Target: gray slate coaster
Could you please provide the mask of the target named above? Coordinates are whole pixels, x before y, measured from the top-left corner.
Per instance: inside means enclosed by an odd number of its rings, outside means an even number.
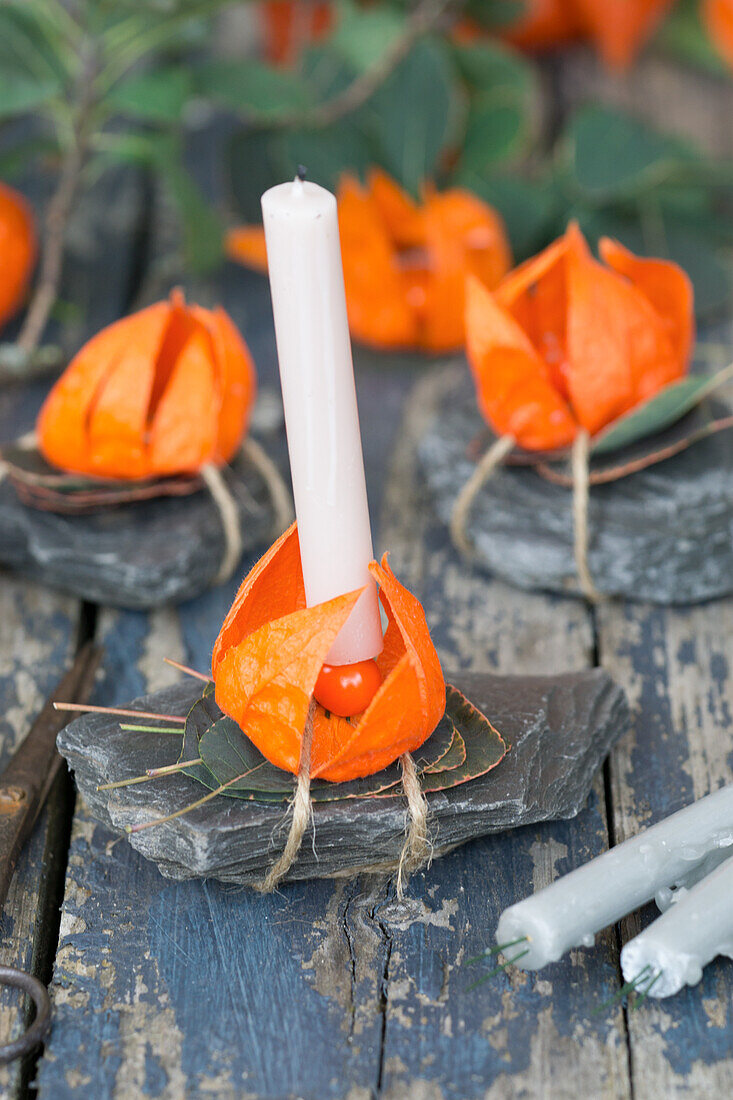
[[[593,486],[589,503],[589,567],[596,586],[602,593],[664,604],[692,603],[733,593],[733,431],[724,431],[657,465],[610,484]],[[474,502],[468,528],[478,562],[498,576],[522,588],[579,594],[573,551],[572,491],[546,481],[530,468],[503,468],[488,481]],[[440,517],[447,525],[456,498],[476,466],[466,451],[473,438],[485,431],[466,366],[446,372],[440,384],[427,388],[432,407],[425,412],[429,425],[419,447],[419,460]]]
[[[55,588],[90,601],[124,608],[145,609],[190,598],[209,588],[216,578],[226,547],[219,511],[207,490],[179,498],[167,497],[116,506],[81,515],[64,515],[38,510],[21,503],[14,488],[6,481],[0,487],[0,563]],[[273,533],[274,513],[263,477],[241,456],[223,474],[237,504],[244,551],[265,545]]]
[[[616,740],[629,728],[629,709],[625,694],[604,671],[598,669],[549,677],[513,677],[467,673],[446,677],[488,716],[510,747],[502,762],[486,775],[450,790],[428,794],[432,834],[436,855],[477,836],[548,819],[571,818],[584,806],[595,772]],[[98,792],[97,785],[145,773],[146,769],[175,762],[180,744],[177,735],[124,732],[112,716],[89,714],[71,723],[59,734],[58,745],[74,772],[79,789],[95,817],[120,833],[128,825],[161,817],[189,804],[207,792],[191,778],[177,774],[130,787]],[[214,877],[231,883],[250,884],[261,879],[284,845],[289,822],[282,806],[219,797],[183,817],[129,836],[130,843],[170,878]],[[317,803],[314,807],[315,834],[308,832],[288,879],[322,878],[395,863],[403,845],[406,816],[405,799],[401,796]],[[201,692],[187,682],[131,703],[134,709],[184,715]]]

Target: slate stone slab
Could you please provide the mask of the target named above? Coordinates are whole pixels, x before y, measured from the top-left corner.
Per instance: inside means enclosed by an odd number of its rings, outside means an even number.
[[[629,727],[629,707],[623,690],[601,669],[545,677],[505,676],[464,673],[447,677],[487,715],[506,740],[510,750],[500,764],[486,775],[447,791],[428,794],[436,856],[474,837],[544,820],[573,817],[586,801],[594,774],[613,744]],[[97,785],[133,776],[177,760],[180,742],[178,735],[121,731],[117,718],[90,714],[71,723],[59,734],[58,745],[73,771],[79,788],[93,815],[115,830],[169,814],[201,797],[206,790],[189,777],[178,774],[111,791],[97,791]],[[246,884],[260,880],[283,846],[289,825],[282,806],[219,797],[183,817],[129,836],[130,843],[170,878],[214,877],[227,882]],[[401,851],[406,821],[406,801],[401,796],[319,803],[314,806],[314,831],[306,835],[297,861],[287,876],[291,879],[322,878],[395,863]],[[188,682],[135,701],[131,706],[144,711],[184,715],[200,692]]]
[[[84,599],[122,608],[144,609],[187,599],[207,589],[217,576],[226,545],[219,511],[207,490],[178,498],[169,497],[111,507],[83,515],[64,515],[38,510],[23,504],[7,480],[0,487],[0,563],[49,586]],[[269,494],[260,473],[241,456],[223,474],[237,504],[244,551],[266,543],[273,534],[274,515]]]
[[[730,594],[733,584],[733,431],[723,431],[652,467],[612,483],[591,488],[589,507],[589,566],[595,584],[602,593],[664,604],[686,604]],[[478,562],[495,574],[522,588],[579,594],[573,552],[572,491],[548,482],[531,469],[504,467],[490,479],[475,500],[468,527]],[[446,385],[434,392],[429,426],[419,445],[419,459],[440,517],[447,525],[458,493],[476,467],[466,450],[473,439],[485,429],[465,367],[446,374]]]

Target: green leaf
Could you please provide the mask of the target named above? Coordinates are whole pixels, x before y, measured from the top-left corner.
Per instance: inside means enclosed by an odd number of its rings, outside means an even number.
[[[446,687],[446,716],[454,725],[465,745],[465,757],[463,762],[439,771],[425,770],[421,773],[420,781],[423,792],[446,790],[483,775],[499,764],[506,754],[507,748],[503,739],[490,722],[458,689],[449,684]]]
[[[655,43],[674,58],[713,74],[722,76],[728,74],[727,65],[717,53],[701,20],[701,0],[678,0],[661,25],[655,37]]]
[[[479,173],[495,168],[503,162],[517,159],[526,152],[530,139],[530,121],[522,103],[507,97],[501,93],[477,96],[472,102],[469,110],[461,163],[466,169]]]
[[[527,12],[528,0],[467,0],[464,10],[466,15],[488,29],[493,30],[505,30],[510,28],[521,20]]]
[[[706,317],[728,311],[733,293],[733,282],[730,260],[721,252],[716,239],[681,224],[678,219],[665,218],[665,255],[682,266],[692,280],[695,293],[695,311],[698,317]]]
[[[572,119],[565,138],[569,161],[577,188],[593,201],[623,198],[643,193],[669,179],[695,159],[695,154],[680,140],[660,133],[629,115],[605,106],[591,105],[580,109]]]
[[[373,140],[377,160],[410,192],[416,195],[422,183],[435,174],[441,155],[456,136],[462,110],[459,88],[445,48],[438,41],[425,39],[418,43],[363,108],[365,123]]]
[[[291,165],[285,173],[277,135],[268,130],[243,130],[233,135],[229,141],[226,152],[229,186],[233,202],[240,216],[247,222],[258,224],[261,220],[261,195],[268,188],[289,178],[294,172]]]
[[[312,104],[309,86],[295,73],[285,69],[269,66],[262,62],[252,60],[240,61],[219,60],[206,63],[196,68],[193,75],[194,87],[198,94],[247,117],[269,120],[307,109]]]
[[[161,68],[151,72],[129,77],[115,86],[108,95],[108,102],[115,110],[139,118],[162,122],[178,123],[185,106],[193,93],[193,84],[190,73],[183,65]]]
[[[379,4],[362,9],[353,2],[342,2],[339,6],[339,15],[336,29],[329,39],[329,46],[338,52],[358,72],[367,71],[379,63],[402,34],[405,24],[405,15],[385,4]]]
[[[536,80],[533,68],[521,55],[495,42],[481,42],[468,45],[453,45],[452,55],[460,73],[471,89],[480,92],[495,91],[500,88],[511,91],[520,96],[529,98],[536,90]]]
[[[60,85],[52,79],[37,79],[21,71],[9,71],[4,66],[0,74],[0,118],[7,118],[30,111],[36,110],[59,94]]]
[[[187,264],[194,274],[204,274],[212,270],[221,262],[223,254],[223,228],[219,215],[206,201],[194,180],[183,167],[175,163],[166,163],[161,166],[163,179],[178,209],[182,223],[184,242],[184,252]]]
[[[615,421],[594,438],[591,448],[592,455],[601,455],[628,446],[636,441],[655,434],[679,420],[701,402],[705,396],[731,377],[731,371],[726,368],[716,375],[708,376],[696,375],[685,378],[666,387],[646,402]]]
[[[222,715],[214,700],[213,685],[208,684],[203,696],[189,709],[179,761],[201,758],[203,763],[183,770],[212,791],[225,784],[224,796],[259,801],[285,801],[293,797],[294,776],[270,764],[233,720]],[[485,717],[457,689],[447,685],[446,712],[433,733],[414,756],[425,790],[443,790],[484,774],[502,759],[507,749],[503,740]],[[317,779],[311,782],[310,792],[313,802],[334,801],[360,797],[383,797],[401,794],[401,768],[397,762],[374,775],[340,784]]]
[[[351,124],[348,119],[324,129],[296,129],[277,135],[275,139],[277,160],[281,166],[281,178],[287,178],[295,173],[298,164],[306,166],[309,179],[331,190],[335,190],[342,173],[348,171],[362,177],[373,162],[373,158],[367,137]]]

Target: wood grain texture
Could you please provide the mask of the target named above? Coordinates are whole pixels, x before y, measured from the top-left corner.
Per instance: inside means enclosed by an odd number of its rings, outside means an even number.
[[[0,767],[8,760],[75,652],[80,623],[79,602],[4,573],[0,581]],[[129,234],[140,212],[140,182],[128,173],[111,176],[103,190],[98,187],[70,226],[68,251],[61,296],[77,308],[77,320],[68,332],[68,346],[73,347],[117,317],[126,304],[135,254]],[[2,962],[28,969],[42,977],[55,948],[57,916],[51,909],[58,903],[53,893],[55,879],[66,860],[71,793],[65,775],[53,786],[49,801],[20,860],[4,908],[2,920]],[[49,384],[38,383],[26,387],[8,385],[0,394],[0,442],[14,438],[31,428]],[[0,996],[0,1043],[18,1034],[21,1026],[17,995],[4,990]],[[31,1063],[16,1063],[0,1069],[0,1089],[5,1098],[22,1094]],[[0,486],[0,492],[14,492],[8,484]],[[41,201],[43,187],[32,193]],[[109,253],[114,252],[116,263],[109,264]]]
[[[483,968],[462,965],[490,943],[502,908],[607,847],[603,790],[598,784],[587,807],[574,821],[524,829],[472,843],[441,860],[413,881],[409,899],[401,905],[388,889],[379,916],[389,936],[390,952],[385,977],[386,1021],[379,1094],[390,1098],[559,1097],[568,1095],[568,1081],[593,1096],[627,1097],[629,1090],[623,1022],[620,1011],[590,1015],[616,988],[616,948],[613,936],[604,936],[593,953],[577,953],[535,976],[514,971],[470,990]],[[408,406],[385,503],[381,538],[391,548],[392,567],[424,602],[433,638],[445,663],[453,667],[546,673],[592,664],[592,634],[589,616],[581,602],[521,593],[466,567],[450,546],[445,531],[434,516],[418,473],[414,446],[442,398],[443,375],[438,374],[420,383]]]
[[[733,779],[730,738],[733,721],[730,704],[733,625],[733,602],[727,600],[683,610],[654,608],[636,604],[606,604],[598,610],[597,635],[600,663],[626,688],[635,716],[632,732],[612,753],[609,769],[615,843]],[[728,1095],[733,1091],[733,1056],[730,1043],[733,997],[733,963],[720,960],[706,969],[701,985],[662,1002],[647,1001],[639,1012],[628,1013],[631,1071],[636,1097]],[[560,89],[565,111],[590,96],[628,108],[655,125],[689,137],[714,156],[729,156],[733,148],[733,132],[730,123],[733,95],[731,82],[687,71],[659,57],[647,56],[622,81],[606,75],[583,51],[560,71]],[[658,914],[652,905],[622,922],[620,933],[624,943]],[[733,387],[723,394],[729,404],[733,399]]]

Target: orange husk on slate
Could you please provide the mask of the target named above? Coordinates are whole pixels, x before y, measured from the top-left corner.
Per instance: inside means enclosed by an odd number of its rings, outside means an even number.
[[[435,354],[460,348],[464,340],[465,277],[472,273],[490,288],[496,287],[511,266],[511,254],[502,220],[490,206],[465,189],[454,188],[441,193],[426,184],[421,201],[416,202],[380,168],[371,170],[366,186],[347,173],[341,178],[337,192],[340,237],[350,332],[358,341],[377,348],[420,350]],[[246,226],[229,231],[226,246],[229,257],[257,270],[265,270],[266,260],[263,230]]]
[[[295,524],[281,536],[245,579],[223,624],[213,652],[212,669],[217,702],[273,765],[296,774],[299,768],[302,740],[316,680],[333,641],[359,598],[359,590],[306,609],[297,528]],[[370,569],[380,588],[380,597],[388,619],[383,651],[376,660],[384,681],[366,711],[348,720],[331,715],[315,704],[311,753],[311,776],[337,782],[363,777],[380,771],[406,752],[413,752],[431,735],[445,710],[445,684],[437,655],[430,639],[421,605],[394,577],[385,559],[381,565],[373,561]]]
[[[24,301],[37,256],[37,241],[33,216],[30,208],[23,196],[4,183],[0,183],[0,254],[2,258],[2,276],[0,280],[0,326],[18,311]]]
[[[180,292],[173,292],[168,301],[160,302],[112,324],[96,335],[80,350],[51,391],[42,408],[37,423],[39,449],[49,464],[64,470],[94,477],[133,480],[198,472],[207,463],[222,465],[233,457],[247,429],[256,389],[254,366],[249,351],[233,323],[222,309],[209,310],[186,304]]]
[[[602,239],[599,251],[605,264],[594,258],[577,225],[571,224],[564,236],[510,274],[492,294],[476,278],[468,281],[466,316],[467,352],[476,386],[480,411],[497,435],[511,435],[526,450],[555,450],[571,444],[580,427],[593,434],[687,373],[694,338],[693,295],[690,280],[678,266],[666,260],[637,258],[617,242]]]

